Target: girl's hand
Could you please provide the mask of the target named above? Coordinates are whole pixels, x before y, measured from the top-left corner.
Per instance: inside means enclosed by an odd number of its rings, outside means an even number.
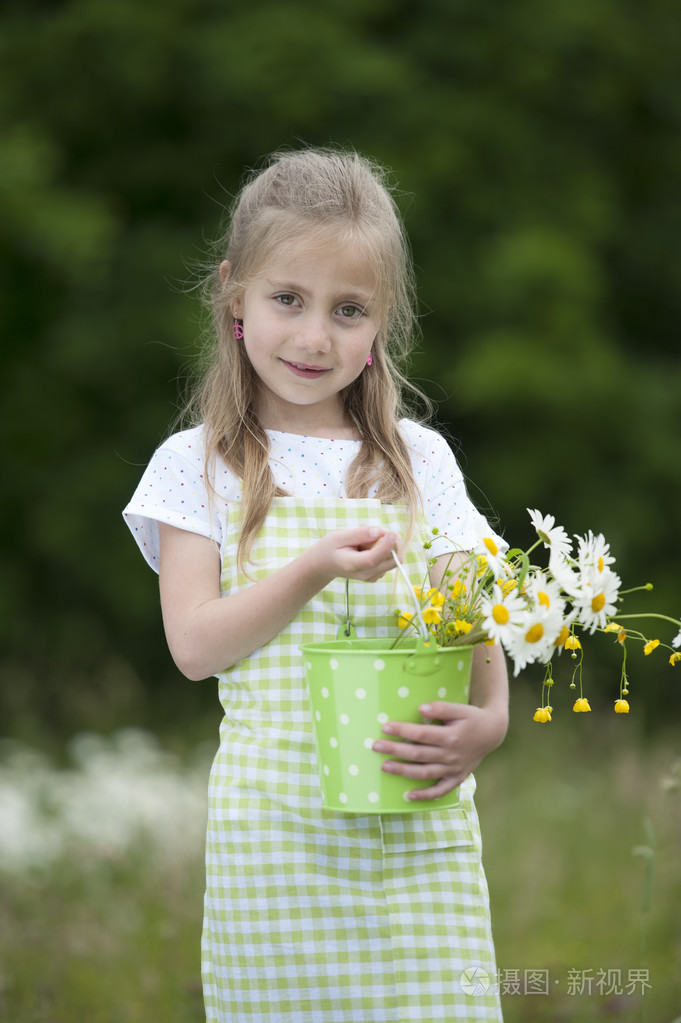
[[[320,573],[327,578],[325,582],[337,577],[347,578],[368,582],[375,582],[396,566],[391,552],[399,544],[397,535],[377,526],[363,526],[351,529],[329,532],[308,550],[308,554],[315,557],[318,562]]]
[[[382,765],[382,771],[421,781],[432,780],[435,784],[423,789],[416,789],[409,793],[409,799],[426,802],[445,795],[461,783],[478,765],[487,753],[500,744],[506,732],[507,716],[496,708],[484,707],[436,701],[419,708],[424,717],[441,720],[444,724],[390,722],[382,727],[384,734],[407,741],[379,740],[373,744],[374,751],[396,757],[401,760],[386,760]]]

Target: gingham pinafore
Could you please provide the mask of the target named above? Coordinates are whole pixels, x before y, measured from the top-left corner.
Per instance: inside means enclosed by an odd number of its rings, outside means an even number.
[[[345,583],[340,578],[316,595],[281,634],[219,677],[219,694],[225,713],[210,779],[206,861],[207,870],[202,955],[205,1005],[208,1023],[431,1023],[456,1020],[500,1020],[486,883],[481,864],[481,843],[471,777],[463,785],[457,809],[381,816],[345,815],[323,810],[300,645],[334,637],[345,620]],[[254,548],[250,580],[234,571],[239,530],[238,516],[224,515],[221,590],[232,594],[284,565],[328,532],[368,523],[380,524],[405,535],[406,510],[371,499],[289,498],[276,498]],[[360,636],[394,635],[395,604],[408,602],[392,572],[377,583],[351,582],[352,620]],[[427,565],[419,529],[403,560],[414,585],[422,583]]]

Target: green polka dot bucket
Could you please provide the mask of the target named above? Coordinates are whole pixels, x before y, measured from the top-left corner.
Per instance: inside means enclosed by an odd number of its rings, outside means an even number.
[[[407,792],[434,784],[387,774],[380,769],[382,761],[389,758],[372,750],[373,743],[382,736],[381,725],[391,720],[418,723],[424,720],[418,709],[421,704],[435,700],[468,704],[473,646],[438,648],[433,642],[426,645],[421,639],[402,640],[394,650],[387,639],[357,639],[353,631],[349,637],[302,646],[307,684],[310,698],[324,807],[330,810],[360,814],[421,812],[456,806],[459,800],[458,789],[430,802],[407,800]]]

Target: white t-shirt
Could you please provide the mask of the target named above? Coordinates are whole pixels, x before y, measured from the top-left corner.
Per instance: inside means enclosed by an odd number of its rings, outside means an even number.
[[[215,513],[215,496],[211,497],[205,485],[205,459],[202,426],[174,434],[157,449],[123,515],[142,553],[150,566],[157,571],[159,562],[158,521],[208,537],[221,546],[222,540],[221,516]],[[436,527],[461,550],[480,549],[482,536],[493,536],[501,547],[506,545],[492,531],[468,497],[462,473],[448,444],[438,432],[409,420],[401,420],[400,429],[409,451],[415,481],[422,495],[424,512],[431,527]],[[270,465],[276,484],[292,496],[312,499],[345,497],[345,478],[347,469],[359,450],[360,441],[312,437],[267,430],[270,446]],[[241,500],[241,481],[219,460],[212,480],[218,503],[232,503]],[[452,548],[439,541],[433,555],[446,553]]]

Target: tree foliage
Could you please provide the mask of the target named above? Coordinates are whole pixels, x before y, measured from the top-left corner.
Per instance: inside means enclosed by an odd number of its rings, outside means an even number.
[[[145,571],[120,520],[120,511],[173,415],[180,384],[197,351],[199,307],[182,286],[240,182],[242,170],[281,145],[349,143],[393,167],[418,267],[424,341],[412,370],[440,405],[440,420],[460,441],[474,499],[495,508],[509,536],[523,543],[527,505],[555,513],[569,531],[604,530],[627,580],[661,582],[649,605],[670,607],[677,588],[669,557],[681,496],[679,387],[681,107],[677,78],[681,49],[676,10],[670,1],[545,4],[532,0],[489,6],[470,0],[289,0],[257,0],[246,6],[215,0],[8,0],[0,17],[0,266],[5,294],[1,307],[6,497],[3,506],[3,708],[14,730],[108,726],[127,716],[153,715],[161,693],[171,710],[187,690],[168,660],[161,633],[155,582]],[[657,703],[681,689],[670,669],[660,674]]]

